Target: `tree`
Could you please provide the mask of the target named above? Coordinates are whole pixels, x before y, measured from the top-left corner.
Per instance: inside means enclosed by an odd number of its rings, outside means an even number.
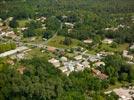
[[[121,73],[120,78],[120,80],[125,81],[129,80],[128,79],[128,73]]]
[[[52,32],[52,30],[56,32],[58,29],[59,31],[60,26],[60,22],[56,17],[52,16],[53,17],[48,18],[46,22],[46,26],[48,31],[51,30]]]
[[[66,36],[63,42],[64,45],[71,45],[72,41],[71,38],[67,37]]]
[[[9,22],[9,26],[13,28],[17,28],[18,24],[18,23],[14,18],[13,20]]]

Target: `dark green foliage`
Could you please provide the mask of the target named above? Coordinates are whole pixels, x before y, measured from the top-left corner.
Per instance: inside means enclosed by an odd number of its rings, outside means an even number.
[[[62,72],[56,69],[50,64],[44,59],[46,58],[40,58],[34,57],[33,59],[29,60],[25,60],[21,61],[21,63],[26,69],[23,74],[23,75],[19,73],[16,69],[17,68],[11,68],[11,66],[5,65],[8,67],[0,72],[0,96],[1,100],[8,100],[8,99],[12,100],[17,99],[36,100],[81,100],[85,100],[85,98],[90,98],[90,96],[88,96],[90,93],[90,91],[99,92],[108,86],[108,81],[106,80],[103,81],[98,79],[98,78],[93,77],[91,71],[88,69],[87,69],[83,72],[75,73],[77,72],[72,73],[69,77],[67,77],[61,73]]]
[[[9,26],[13,28],[17,28],[18,24],[18,23],[14,18],[13,20],[9,22]]]
[[[116,80],[122,81],[126,81],[131,82],[133,79],[134,78],[133,75],[134,69],[133,71],[133,66],[127,64],[124,59],[120,56],[119,55],[115,55],[113,56],[109,56],[105,58],[106,66],[101,68],[101,70],[108,74],[110,78],[110,83],[112,84],[114,84],[118,81]]]
[[[66,36],[63,42],[64,45],[71,45],[72,41],[71,38],[67,37]]]
[[[30,37],[38,35],[39,36],[43,34],[44,30],[42,29],[41,28],[41,23],[37,21],[38,22],[34,21],[32,21],[27,25],[28,29],[24,31],[23,36],[26,37]]]

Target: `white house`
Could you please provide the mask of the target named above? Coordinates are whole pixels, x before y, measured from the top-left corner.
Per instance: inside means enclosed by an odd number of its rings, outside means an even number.
[[[103,62],[97,62],[92,65],[96,67],[105,66],[105,63]]]
[[[82,55],[79,55],[73,58],[76,60],[81,60],[82,59]]]
[[[134,49],[134,43],[130,48],[131,50]]]
[[[56,67],[60,67],[60,63],[59,60],[58,60],[54,58],[51,59],[47,62],[51,63]]]
[[[82,41],[87,44],[90,44],[94,41],[92,39],[89,39]]]
[[[102,43],[108,44],[112,44],[113,43],[113,39],[109,39],[107,38],[103,40]]]

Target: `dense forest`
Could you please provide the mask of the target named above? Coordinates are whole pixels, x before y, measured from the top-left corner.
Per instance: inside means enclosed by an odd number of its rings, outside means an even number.
[[[58,30],[58,34],[75,38],[82,40],[88,38],[86,37],[90,37],[92,38],[97,35],[99,35],[102,39],[103,37],[114,38],[118,43],[122,43],[126,42],[131,43],[133,42],[134,34],[132,34],[134,26],[133,25],[131,20],[127,21],[132,18],[134,10],[134,1],[132,0],[79,0],[75,1],[69,0],[38,0],[40,1],[34,0],[19,0],[21,1],[15,0],[4,0],[0,2],[0,18],[6,19],[6,18],[14,16],[14,20],[23,19],[33,19],[37,17],[44,16],[49,18],[48,21],[49,19],[47,26],[51,26],[50,28],[46,30],[46,32],[42,31],[40,32],[41,34],[46,33],[50,35],[45,37],[51,37],[56,30],[57,32],[58,20],[61,22],[66,22],[75,23],[75,27],[74,28],[70,33],[71,34],[67,34],[67,28],[63,25],[62,29]],[[129,27],[131,28],[128,28],[120,29],[117,31],[113,31],[105,32],[103,29],[111,27],[118,27],[118,25],[125,25]],[[37,35],[31,31],[32,29],[27,30],[31,34],[27,36],[32,36]],[[68,16],[68,18],[63,20],[62,16]],[[51,17],[55,16],[56,18],[55,19],[51,18]],[[123,17],[125,19],[120,19]],[[57,29],[52,29],[53,27]],[[26,34],[23,35],[26,36]]]
[[[103,71],[107,73],[110,77],[108,80],[101,80],[93,76],[90,69],[86,69],[82,72],[74,72],[68,77],[65,75],[61,73],[61,71],[55,68],[44,59],[46,58],[42,58],[34,57],[33,59],[27,60],[22,60],[20,65],[13,67],[10,65],[2,61],[5,59],[1,59],[2,66],[4,66],[3,70],[0,74],[0,80],[1,78],[0,85],[0,99],[3,100],[90,100],[92,96],[93,100],[117,100],[118,96],[117,97],[114,93],[110,93],[112,94],[108,96],[102,93],[110,84],[114,84],[119,80],[123,82],[129,82],[133,81],[134,77],[134,70],[132,66],[128,66],[120,56],[110,56],[104,59],[106,62],[106,66],[101,69]],[[23,70],[23,75],[17,70],[21,68],[25,68],[24,72]],[[111,65],[112,62],[112,67]]]

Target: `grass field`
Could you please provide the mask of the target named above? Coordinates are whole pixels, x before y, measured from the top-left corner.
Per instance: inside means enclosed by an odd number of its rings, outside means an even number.
[[[49,47],[50,46],[53,46],[59,48],[70,48],[78,46],[78,45],[81,41],[74,39],[72,39],[72,44],[68,46],[61,43],[63,40],[64,42],[64,38],[66,37],[61,36],[57,36],[55,37],[48,42]]]

